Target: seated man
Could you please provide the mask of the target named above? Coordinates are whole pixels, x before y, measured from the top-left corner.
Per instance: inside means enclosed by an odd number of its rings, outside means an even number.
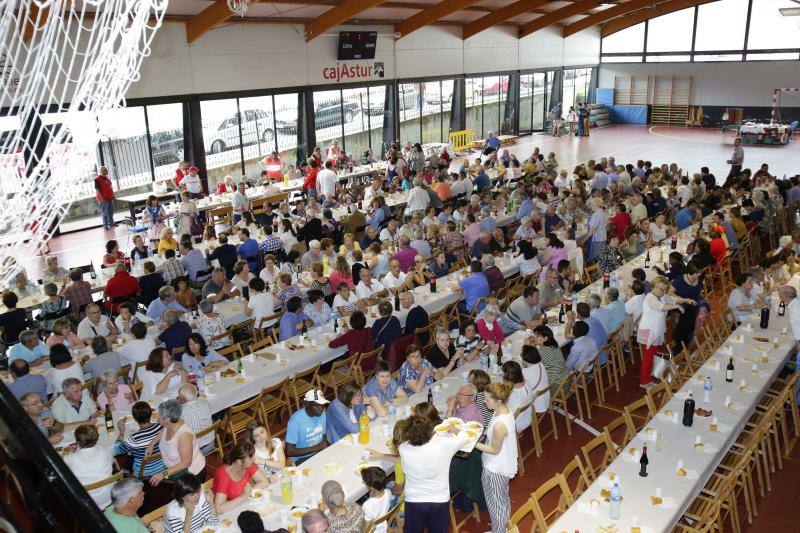
[[[457,395],[451,396],[447,399],[447,408],[445,417],[456,417],[461,419],[466,422],[471,421],[475,421],[483,424],[483,417],[476,403],[476,399],[477,391],[474,385],[469,383],[461,386],[458,390]]]
[[[483,309],[483,302],[478,303],[479,299],[490,295],[490,291],[488,281],[486,277],[483,273],[483,266],[480,260],[473,260],[470,265],[472,273],[464,279],[458,282],[458,286],[455,291],[463,294],[463,298],[458,304],[460,309],[469,313],[477,306],[479,311]]]
[[[64,425],[64,430],[69,431],[83,424],[94,425],[96,419],[100,414],[88,391],[84,389],[81,382],[76,378],[65,378],[62,383],[62,393],[53,403],[51,408],[53,415],[56,420]]]
[[[388,291],[381,282],[372,278],[372,271],[368,268],[360,268],[359,273],[360,281],[356,288],[356,297],[361,300],[364,300],[367,305],[374,305],[380,299],[388,296]]]
[[[19,335],[19,343],[11,347],[8,351],[9,362],[13,362],[17,359],[22,359],[27,362],[31,366],[37,366],[42,364],[48,360],[49,356],[49,352],[44,343],[40,341],[35,331],[29,329],[22,331]]]
[[[583,321],[577,321],[572,328],[572,332],[574,338],[570,352],[566,362],[566,368],[570,371],[578,369],[585,373],[591,372],[593,366],[590,362],[595,356],[597,352],[597,346],[594,340],[588,335],[589,331],[589,326]]]
[[[159,289],[158,294],[158,299],[152,301],[147,309],[146,316],[156,321],[161,319],[164,313],[168,309],[172,309],[176,310],[180,313],[185,313],[189,311],[175,300],[175,289],[170,286],[164,286]]]
[[[536,327],[542,323],[542,312],[539,303],[539,289],[533,286],[529,286],[524,289],[523,294],[518,297],[509,304],[505,314],[499,318],[499,323],[505,335],[507,336],[522,329]]]
[[[285,440],[286,444],[285,455],[294,459],[295,463],[299,464],[328,446],[325,434],[326,428],[326,422],[325,407],[329,402],[320,390],[311,389],[304,396],[304,408],[293,413],[288,422]]]
[[[29,393],[36,393],[43,402],[47,401],[47,385],[44,376],[37,374],[30,374],[30,366],[26,360],[19,358],[9,364],[9,370],[15,380],[11,383],[6,383],[9,389],[15,397],[19,399]]]
[[[79,323],[77,331],[78,336],[84,344],[90,345],[94,337],[99,336],[105,337],[109,343],[113,343],[117,336],[117,330],[110,319],[102,314],[99,305],[93,303],[86,306],[86,317]]]
[[[157,338],[164,343],[165,348],[171,352],[174,348],[181,347],[185,347],[192,330],[191,326],[180,319],[180,313],[173,309],[168,309],[164,314],[162,318],[162,324],[165,328]],[[176,361],[180,361],[180,357],[176,357]]]
[[[56,421],[50,411],[45,407],[43,402],[36,392],[30,392],[25,394],[20,398],[20,402],[23,409],[40,431],[48,440],[53,446],[63,440],[63,424]]]

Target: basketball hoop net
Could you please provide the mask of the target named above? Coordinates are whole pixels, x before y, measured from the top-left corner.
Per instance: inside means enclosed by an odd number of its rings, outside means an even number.
[[[48,127],[43,121],[43,113],[59,113],[59,123],[66,124],[86,111],[93,117],[98,112],[121,106],[127,89],[138,78],[142,59],[150,53],[150,44],[163,19],[168,0],[19,0],[0,4],[0,110],[0,119],[17,125],[0,130],[0,166],[0,282],[5,286],[22,268],[18,260],[34,256],[50,238],[57,221],[65,214],[70,205],[61,202],[56,193],[59,189],[73,187],[86,178],[84,157],[64,157],[64,145],[69,143],[72,134],[67,127]],[[56,160],[60,161],[57,184],[49,165]],[[96,120],[93,133],[96,142],[100,140]]]
[[[244,17],[248,9],[250,4],[250,0],[227,0],[227,5],[230,11],[239,16]]]

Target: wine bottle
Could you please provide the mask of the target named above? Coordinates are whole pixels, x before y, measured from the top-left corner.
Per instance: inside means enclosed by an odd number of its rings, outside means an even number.
[[[762,306],[760,317],[760,325],[761,329],[766,329],[769,324],[770,312],[769,305],[765,302]]]
[[[678,239],[677,235],[673,235],[671,239],[671,248],[672,250],[676,250],[677,249],[677,245]]]
[[[437,292],[437,280],[435,275],[431,274],[430,277],[430,291],[432,294]]]
[[[333,329],[334,333],[337,333],[338,331],[338,318],[334,318],[333,323]]]
[[[684,403],[683,418],[683,425],[688,427],[692,427],[695,406],[695,402],[693,398],[693,394],[690,392],[687,398]]]
[[[786,306],[784,302],[782,300],[779,304],[778,311],[778,316],[784,316],[785,314]]]
[[[395,311],[400,311],[400,303],[399,292],[399,288],[396,288],[395,291],[394,301],[394,305]]]
[[[726,367],[726,382],[731,383],[733,380],[733,374],[734,370],[733,357],[730,357],[728,365]]]
[[[432,387],[428,389],[427,399],[428,403],[428,404],[432,406],[433,404],[433,394]]]
[[[609,287],[610,283],[610,278],[609,274],[604,274],[603,277],[603,287],[604,289]]]
[[[112,399],[107,397],[107,403],[104,415],[105,423],[106,428],[108,432],[114,432],[114,426],[113,415],[111,409],[111,403]]]
[[[563,301],[560,306],[558,317],[558,321],[560,325],[565,323],[565,309]]]
[[[647,445],[645,444],[642,450],[642,454],[639,461],[640,465],[640,469],[639,474],[640,477],[648,477],[647,467],[648,469],[649,460],[647,454]]]
[[[243,372],[243,364],[241,358],[237,358],[237,372],[240,376]]]
[[[646,254],[645,261],[644,265],[646,269],[650,267],[651,260],[649,250],[649,248]]]

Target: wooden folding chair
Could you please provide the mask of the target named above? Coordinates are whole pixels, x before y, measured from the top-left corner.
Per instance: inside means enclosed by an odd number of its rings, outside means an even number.
[[[138,479],[145,479],[145,473],[147,465],[150,463],[160,460],[162,457],[161,453],[154,453],[149,456],[141,461],[140,467],[138,473]]]
[[[214,447],[203,453],[207,457],[213,454],[216,454],[218,460],[223,461],[223,453],[222,442],[220,432],[221,421],[218,420],[213,422],[210,426],[196,433],[195,436],[198,440],[212,433],[214,434],[214,438],[212,442],[214,442]]]
[[[240,434],[244,432],[248,423],[253,420],[259,420],[263,423],[266,423],[261,418],[260,404],[261,398],[260,394],[230,407],[223,421],[223,429],[226,434],[222,445],[236,444]]]
[[[402,529],[402,523],[393,524],[399,519],[398,514],[404,502],[404,497],[402,494],[398,499],[396,503],[387,513],[382,516],[377,518],[374,522],[369,522],[366,527],[366,533],[374,533],[377,527],[383,524],[387,525],[386,533],[399,533]]]
[[[532,533],[537,525],[535,517],[533,515],[533,501],[530,496],[511,516],[507,525],[507,533],[520,533],[519,528],[519,523],[521,522],[530,515],[533,523],[530,529]]]
[[[232,341],[229,330],[225,330],[225,331],[219,334],[214,336],[210,338],[207,345],[212,345],[221,340],[225,340],[226,347],[230,345]]]
[[[557,439],[557,431],[554,423],[551,420],[552,426],[551,430],[546,433],[542,434],[540,428],[542,423],[547,417],[549,410],[538,414],[533,406],[539,397],[549,393],[550,391],[549,387],[543,389],[536,393],[532,401],[532,414],[531,431],[533,436],[534,448],[537,458],[542,456],[541,455],[543,451],[542,441],[552,435]],[[525,458],[530,455],[529,451]]]
[[[517,432],[517,438],[516,438],[518,457],[518,469],[519,473],[523,474],[525,473],[524,460],[528,456],[535,450],[535,444],[533,449],[524,455],[522,452],[521,445],[522,436],[525,430],[521,432]],[[515,420],[524,413],[532,409],[532,401],[517,408],[513,414]]]
[[[235,344],[225,348],[221,349],[217,351],[218,354],[225,357],[231,361],[235,361],[235,360],[243,357],[244,353],[241,344]]]
[[[148,513],[142,517],[142,522],[148,527],[152,525],[157,521],[162,519],[165,513],[167,506],[171,504],[168,503]],[[213,477],[203,483],[201,491],[204,493],[210,489],[213,483]],[[154,528],[153,531],[158,531],[158,528]]]
[[[449,504],[449,512],[451,528],[454,533],[458,533],[465,525],[470,518],[474,518],[475,522],[480,522],[480,515],[478,506],[476,502],[472,502],[472,509],[461,521],[457,521],[454,510],[454,499],[462,492],[458,491],[450,497]]]
[[[458,311],[459,326],[463,327],[467,324],[474,324],[477,315],[482,304],[484,304],[486,299],[485,297],[480,297],[475,303],[473,309],[469,313],[465,313],[459,310]]]
[[[562,472],[562,476],[567,484],[574,499],[576,499],[592,484],[589,476],[580,456],[575,455],[573,459],[569,462]],[[574,476],[575,480],[572,484],[570,481]]]
[[[345,383],[359,383],[360,374],[358,368],[358,362],[360,357],[360,353],[349,355],[346,359],[334,361],[329,372],[320,377],[322,383],[326,390],[332,391],[334,396],[337,394],[339,386]]]
[[[649,397],[646,395],[624,407],[624,412],[629,431],[633,434],[639,433],[651,419],[655,413]]]
[[[374,376],[376,369],[377,363],[385,347],[379,347],[369,352],[359,354],[355,367],[356,374],[358,378],[357,381],[363,386]]]
[[[617,456],[614,444],[605,428],[602,433],[591,440],[581,448],[581,453],[583,457],[586,468],[586,473],[593,482],[613,461]]]
[[[318,362],[315,366],[302,372],[296,373],[288,382],[287,389],[290,399],[294,402],[296,409],[300,409],[303,405],[303,397],[306,392],[310,390],[322,388],[319,375],[320,365]]]
[[[561,473],[557,473],[555,476],[538,487],[531,495],[532,511],[534,516],[535,526],[531,531],[544,533],[566,510],[570,506],[574,503],[573,497],[568,486]],[[549,502],[558,501],[546,510],[543,506],[545,499]],[[558,493],[557,499],[550,495]]]
[[[635,435],[631,430],[626,415],[622,414],[605,426],[605,429],[608,434],[617,454],[621,452],[625,445],[632,440]]]
[[[554,438],[558,440],[557,428],[555,420],[555,409],[558,408],[563,411],[566,422],[567,434],[571,436],[571,422],[569,406],[569,399],[574,398],[576,402],[579,420],[583,418],[583,409],[577,388],[575,382],[575,372],[570,373],[566,373],[556,388],[554,393],[552,393],[549,408],[549,412],[554,432]]]
[[[265,387],[260,393],[261,401],[260,408],[262,420],[266,425],[272,417],[277,424],[280,420],[281,413],[286,412],[287,416],[291,414],[291,406],[288,393],[289,389],[289,377],[269,387]],[[285,431],[285,427],[277,433],[280,434]]]
[[[648,389],[646,394],[650,398],[651,404],[656,412],[661,410],[672,397],[672,391],[666,382],[662,381]]]
[[[278,342],[277,337],[275,335],[275,327],[278,325],[283,314],[283,311],[261,318],[255,329],[255,340],[262,340],[269,337],[274,343]],[[265,328],[269,329],[265,332]]]
[[[261,350],[273,345],[274,344],[272,338],[268,336],[266,336],[261,339],[253,343],[248,346],[248,350],[250,354],[254,354]]]
[[[143,361],[137,361],[134,367],[132,383],[137,383],[137,382],[141,383],[140,374],[140,369],[143,369],[148,363],[147,359]]]
[[[228,329],[229,334],[232,342],[234,342],[237,337],[246,337],[254,340],[256,339],[255,330],[255,318],[249,319],[239,323],[231,325]],[[238,334],[243,331],[247,334]]]
[[[592,359],[586,362],[583,368],[591,367],[590,372],[584,372],[580,369],[575,369],[575,385],[577,393],[577,399],[581,401],[581,393],[583,393],[583,398],[585,402],[587,419],[592,419],[591,408],[590,383],[594,383],[594,389],[597,399],[600,403],[604,402],[604,396],[602,382],[602,375],[598,361],[600,350],[599,348]]]
[[[123,478],[123,473],[124,472],[120,471],[115,474],[104,479],[84,485],[84,487],[87,492],[98,489],[117,482]]]
[[[582,281],[583,285],[590,285],[602,277],[602,273],[598,264],[594,263],[584,267]]]

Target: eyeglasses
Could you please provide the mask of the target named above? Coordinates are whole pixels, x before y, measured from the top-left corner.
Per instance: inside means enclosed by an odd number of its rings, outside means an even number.
[[[458,393],[458,396],[463,397],[471,397],[475,396],[475,394],[463,393]]]

